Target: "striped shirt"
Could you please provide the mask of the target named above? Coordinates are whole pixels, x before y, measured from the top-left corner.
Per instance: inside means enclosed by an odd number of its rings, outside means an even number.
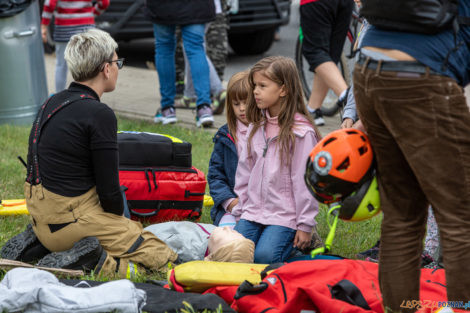
[[[84,32],[89,29],[96,27],[93,25],[86,25],[68,26],[64,26],[56,25],[54,26],[53,35],[53,40],[56,42],[68,42],[73,35]]]
[[[41,24],[48,26],[53,15],[55,19],[55,25],[62,26],[95,25],[94,17],[100,15],[109,6],[110,0],[98,0],[93,7],[92,0],[46,0],[44,3]]]

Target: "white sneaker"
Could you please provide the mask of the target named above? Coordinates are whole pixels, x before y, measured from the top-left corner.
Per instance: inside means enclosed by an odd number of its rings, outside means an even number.
[[[154,122],[157,123],[162,123],[163,125],[172,124],[177,122],[177,119],[174,107],[168,107],[161,110],[160,108],[157,112],[157,113],[154,118]]]
[[[214,118],[212,112],[212,110],[209,105],[205,104],[203,104],[197,108],[196,117],[196,126],[199,127],[211,127],[214,123]]]

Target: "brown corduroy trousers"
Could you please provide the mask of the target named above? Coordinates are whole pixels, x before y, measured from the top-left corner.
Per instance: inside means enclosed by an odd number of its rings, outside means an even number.
[[[384,214],[379,255],[379,280],[385,308],[393,312],[415,312],[399,306],[405,300],[419,300],[420,258],[425,231],[428,203],[432,205],[440,232],[446,278],[448,300],[465,302],[470,300],[470,187],[470,114],[462,88],[451,78],[437,75],[382,71],[379,64],[377,69],[368,69],[366,65],[356,65],[354,73],[354,92],[360,117],[366,129],[377,159],[378,178],[382,209]]]
[[[32,186],[25,182],[25,195],[28,209],[30,213],[34,232],[43,245],[52,252],[63,251],[72,248],[74,243],[85,237],[92,236],[97,237],[101,245],[108,254],[101,268],[99,275],[116,275],[124,278],[129,276],[136,268],[137,264],[141,265],[149,269],[160,269],[169,262],[177,260],[177,254],[151,232],[145,231],[140,223],[114,214],[105,212],[100,205],[96,188],[91,189],[84,194],[76,197],[65,197],[49,191],[40,184]]]

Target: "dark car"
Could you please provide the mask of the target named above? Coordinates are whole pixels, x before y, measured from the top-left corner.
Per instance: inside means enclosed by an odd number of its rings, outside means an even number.
[[[274,39],[274,34],[277,27],[288,24],[290,16],[290,8],[291,0],[239,0],[239,9],[237,14],[229,14],[230,27],[228,34],[230,47],[238,54],[259,54],[267,51],[270,47]],[[117,40],[129,40],[133,39],[153,37],[153,30],[151,22],[146,19],[143,9],[144,0],[112,0],[110,5],[106,11],[96,19],[96,26],[107,31]]]

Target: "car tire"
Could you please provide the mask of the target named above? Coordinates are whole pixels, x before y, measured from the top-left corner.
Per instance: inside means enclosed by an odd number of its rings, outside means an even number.
[[[236,54],[241,55],[254,55],[261,54],[267,51],[271,46],[274,40],[275,28],[272,28],[255,31],[257,32],[245,33],[229,34],[228,38],[230,46]]]

